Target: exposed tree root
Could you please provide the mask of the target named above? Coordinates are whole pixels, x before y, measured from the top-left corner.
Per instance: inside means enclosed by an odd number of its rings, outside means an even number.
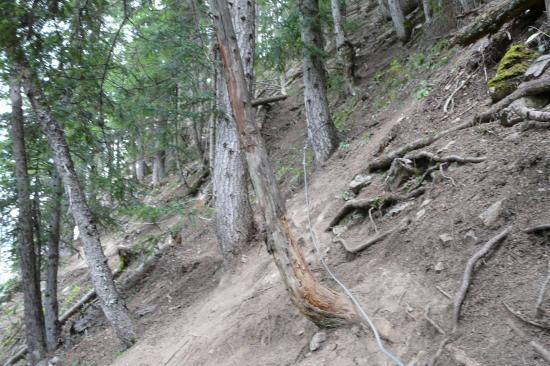
[[[482,258],[486,256],[495,245],[505,238],[511,231],[511,227],[509,226],[492,238],[478,251],[468,260],[464,274],[461,286],[458,292],[456,293],[454,301],[453,318],[453,333],[457,329],[460,316],[460,311],[471,281],[472,276],[476,263]]]
[[[351,212],[357,210],[368,210],[372,207],[379,208],[397,203],[398,202],[419,196],[426,191],[422,188],[418,188],[405,195],[393,194],[385,194],[381,196],[369,199],[356,199],[347,201],[345,205],[339,210],[326,229],[328,231],[338,224],[341,220]]]
[[[407,218],[402,221],[396,226],[386,231],[379,233],[372,237],[367,239],[366,241],[354,246],[349,245],[345,239],[341,238],[337,238],[332,241],[341,243],[348,252],[352,253],[356,253],[361,251],[369,247],[378,242],[383,240],[394,232],[399,231],[405,228],[409,224],[410,220]]]
[[[474,125],[474,120],[472,119],[465,122],[434,134],[430,136],[418,139],[386,154],[370,162],[367,167],[367,171],[371,172],[379,170],[383,170],[388,168],[396,158],[400,158],[410,152],[430,145],[439,139],[453,132],[461,130],[470,127]]]
[[[524,232],[529,233],[535,233],[547,231],[550,231],[550,224],[541,224],[543,225],[539,225],[529,228],[525,229]]]
[[[444,339],[443,339],[439,346],[437,351],[436,352],[430,359],[427,363],[427,366],[435,366],[437,361],[441,355],[444,348],[450,341],[450,338],[448,337]]]
[[[550,363],[550,351],[536,341],[532,341],[529,343],[536,352],[546,361]]]
[[[503,302],[503,305],[509,313],[518,319],[525,323],[541,329],[548,330],[550,330],[550,324],[545,323],[529,319],[520,312],[513,309],[510,306]]]
[[[548,92],[550,91],[550,77],[545,77],[547,78],[538,79],[523,83],[514,92],[493,105],[486,111],[477,115],[473,120],[477,123],[484,123],[496,119],[498,119],[499,115],[503,109],[509,106],[516,100],[526,96],[536,95]]]
[[[417,176],[424,172],[419,182],[415,188],[419,187],[433,171],[439,169],[443,177],[451,181],[455,185],[454,179],[443,174],[443,165],[454,162],[461,164],[470,163],[479,163],[485,161],[486,157],[462,157],[454,155],[441,157],[425,151],[408,153],[404,158],[397,158],[391,165],[385,184],[387,190],[392,191],[398,188],[401,184],[412,176]],[[435,165],[431,164],[439,163]]]
[[[547,286],[550,281],[550,264],[549,262],[547,275],[543,282],[538,295],[537,302],[535,308],[535,314],[537,318],[541,318],[543,314],[542,304],[543,304]]]
[[[542,122],[550,122],[550,112],[539,111],[535,109],[529,108],[523,103],[512,103],[509,108],[515,113],[524,119]]]

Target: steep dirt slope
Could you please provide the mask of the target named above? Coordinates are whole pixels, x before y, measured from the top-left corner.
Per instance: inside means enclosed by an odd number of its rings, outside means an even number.
[[[550,349],[550,332],[520,322],[505,310],[503,303],[531,318],[536,297],[550,259],[548,238],[524,233],[522,229],[550,221],[550,129],[521,131],[518,126],[506,129],[495,121],[453,133],[422,150],[487,158],[479,164],[452,165],[424,185],[426,193],[393,210],[373,210],[371,220],[367,212],[357,213],[342,223],[347,227],[337,238],[325,229],[349,197],[348,183],[376,157],[415,139],[466,121],[489,104],[483,69],[471,70],[466,65],[479,45],[447,51],[435,46],[417,46],[429,40],[429,35],[406,47],[396,44],[387,22],[365,22],[365,28],[353,36],[356,43],[361,45],[362,89],[367,95],[345,100],[336,87],[331,90],[332,107],[344,142],[331,159],[312,174],[309,188],[313,226],[329,264],[358,297],[385,339],[385,344],[406,363],[429,359],[445,337],[424,319],[425,307],[447,335],[451,332],[452,301],[443,293],[454,295],[459,287],[467,260],[489,239],[509,225],[513,231],[488,258],[478,265],[462,310],[459,331],[443,351],[437,365],[545,365],[544,361],[529,347],[528,340],[536,340]],[[181,242],[166,238],[169,248],[149,276],[126,294],[130,308],[137,316],[141,340],[123,353],[102,316],[96,311],[92,325],[60,350],[60,357],[69,365],[165,366],[188,365],[328,365],[391,365],[378,349],[370,332],[356,326],[329,331],[319,349],[311,353],[309,342],[318,329],[298,314],[288,299],[274,264],[260,241],[249,244],[237,266],[224,270],[217,248],[212,222],[205,216],[185,225]],[[290,98],[270,108],[262,130],[281,185],[286,193],[289,212],[316,275],[330,286],[337,288],[321,268],[309,238],[301,165],[306,133],[299,78],[290,88]],[[109,240],[113,247],[138,241],[140,237],[169,230],[180,218],[172,218],[159,227],[142,224],[130,227],[126,237]],[[408,217],[410,225],[357,254],[347,253],[340,240],[356,246],[375,235],[373,220],[378,231],[391,229]],[[385,172],[372,173],[372,183],[363,189],[357,198],[374,198],[383,195]],[[488,227],[479,216],[501,200],[500,214]],[[376,17],[374,6],[363,4],[350,13],[359,19]],[[464,87],[454,95],[454,108],[447,114],[441,108],[460,81],[467,79]],[[63,272],[85,282],[85,270],[77,262]],[[109,250],[114,265],[116,250]],[[162,195],[171,198],[168,187]]]

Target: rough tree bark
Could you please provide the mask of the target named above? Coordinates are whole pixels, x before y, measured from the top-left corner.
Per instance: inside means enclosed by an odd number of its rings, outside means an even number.
[[[46,341],[40,288],[40,284],[37,280],[37,265],[33,234],[33,209],[30,197],[30,186],[27,168],[27,163],[24,136],[24,127],[20,81],[14,77],[10,81],[10,92],[12,112],[11,121],[11,132],[13,155],[15,162],[15,171],[17,190],[17,205],[19,210],[18,219],[18,244],[17,249],[20,260],[21,275],[24,299],[24,318],[27,344],[30,356],[30,361],[34,364],[43,359],[46,353]]]
[[[338,60],[344,71],[346,83],[347,91],[349,95],[356,95],[355,86],[355,51],[353,45],[349,40],[343,27],[344,19],[342,12],[343,5],[341,0],[331,0],[331,7],[334,25],[334,31],[336,40],[336,44]]]
[[[78,227],[83,245],[86,260],[93,285],[97,292],[103,312],[124,345],[129,346],[135,342],[136,334],[133,322],[123,300],[116,289],[111,271],[107,264],[107,259],[101,246],[99,233],[87,203],[85,195],[75,169],[65,136],[63,128],[54,116],[39,83],[21,49],[10,48],[8,52],[10,57],[14,62],[15,69],[21,75],[23,86],[35,114],[53,152],[54,162],[62,181],[69,200],[70,210]]]
[[[156,186],[160,185],[161,180],[164,178],[165,172],[165,152],[166,151],[162,150],[156,153],[153,159],[152,174],[152,186]]]
[[[328,159],[338,146],[338,138],[336,129],[331,118],[326,91],[326,71],[322,60],[323,44],[318,0],[299,0],[301,37],[304,44],[304,56],[303,67],[305,112],[308,129],[308,137],[313,150],[316,166]]]
[[[405,15],[401,4],[399,0],[388,0],[388,5],[390,13],[398,39],[403,42],[407,42],[410,37],[410,28],[406,26],[405,21]]]
[[[58,276],[59,256],[60,227],[61,213],[61,205],[63,192],[61,178],[54,170],[51,175],[51,187],[53,194],[51,201],[48,241],[48,259],[46,267],[46,287],[44,297],[45,321],[46,338],[47,348],[50,353],[57,348],[60,333],[58,300],[57,296],[58,284],[57,280]]]
[[[432,20],[431,0],[422,0],[423,9],[425,18],[425,23],[427,24],[431,24]]]
[[[229,95],[241,144],[261,212],[265,221],[268,238],[266,244],[275,261],[287,290],[293,303],[303,315],[320,326],[335,326],[351,322],[357,319],[351,303],[347,299],[332,290],[322,286],[314,277],[308,266],[301,248],[291,230],[284,203],[268,158],[265,145],[256,124],[243,68],[227,2],[223,0],[210,0],[220,51],[222,57]]]
[[[221,251],[225,259],[229,261],[234,260],[240,249],[251,237],[253,233],[253,220],[252,211],[249,199],[247,171],[234,121],[234,117],[223,72],[217,72],[218,80],[217,97],[219,109],[223,112],[217,122],[215,133],[214,169],[213,182],[213,193],[215,198],[216,218],[216,232]],[[240,50],[240,56],[244,69],[248,90],[252,90],[253,80],[253,57],[255,45],[255,1],[245,0],[234,0],[231,5],[230,13],[237,30],[237,42]]]

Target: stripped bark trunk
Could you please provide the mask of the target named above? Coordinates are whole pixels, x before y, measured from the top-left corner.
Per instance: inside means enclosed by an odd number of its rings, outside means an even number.
[[[299,0],[300,12],[300,22],[301,36],[304,43],[304,58],[303,67],[305,112],[308,129],[308,137],[313,150],[316,165],[326,161],[336,149],[338,145],[338,138],[336,129],[331,119],[326,92],[326,72],[321,55],[323,51],[323,45],[318,0]]]
[[[46,288],[44,296],[45,324],[47,348],[50,353],[57,348],[60,332],[60,328],[58,319],[59,315],[59,311],[57,294],[58,286],[57,278],[58,274],[59,256],[60,227],[61,213],[61,204],[63,191],[61,179],[58,174],[54,171],[51,178],[52,180],[51,186],[53,194],[50,215],[48,242],[48,259],[46,269]]]
[[[398,39],[403,42],[407,42],[410,37],[410,29],[406,26],[405,21],[405,15],[403,9],[399,0],[388,0],[388,5],[390,13]]]
[[[246,164],[241,151],[241,146],[234,121],[234,117],[223,72],[218,72],[217,89],[218,93],[217,98],[219,107],[223,114],[218,120],[215,139],[216,144],[214,161],[213,192],[215,198],[216,218],[216,230],[221,252],[226,260],[230,261],[234,260],[242,246],[251,238],[253,231],[253,218],[249,198]],[[252,90],[253,76],[253,58],[255,43],[255,2],[247,0],[236,0],[232,3],[231,17],[238,26],[237,41],[240,51],[240,56],[244,68],[247,86]]]
[[[229,95],[241,144],[261,212],[265,221],[268,235],[267,248],[273,257],[292,301],[303,315],[320,326],[336,326],[357,320],[351,303],[339,294],[321,285],[314,277],[308,266],[301,248],[290,229],[285,206],[267,155],[266,147],[255,122],[251,99],[243,69],[227,2],[223,0],[210,0],[220,51],[222,57]]]
[[[17,249],[20,260],[21,275],[24,299],[24,317],[27,345],[30,352],[30,361],[34,364],[43,359],[46,353],[46,344],[40,287],[37,277],[38,272],[33,234],[33,209],[30,197],[30,186],[28,173],[24,135],[24,127],[21,92],[21,82],[14,77],[10,80],[10,94],[12,107],[11,126],[11,132],[13,155],[15,162],[15,171],[17,190],[17,205],[19,210],[18,219],[18,244]]]
[[[113,327],[118,337],[124,345],[129,346],[135,342],[136,334],[133,322],[123,300],[117,290],[105,255],[101,246],[99,233],[89,208],[68,147],[63,128],[54,116],[50,108],[39,83],[35,76],[28,62],[24,57],[21,50],[8,49],[8,51],[16,51],[9,55],[15,60],[14,65],[17,72],[22,76],[23,86],[35,114],[53,152],[54,162],[64,185],[65,191],[69,198],[70,210],[78,227],[83,245],[86,261],[89,268],[91,279],[100,299],[102,309],[106,317]]]
[[[343,27],[344,19],[345,18],[342,13],[342,4],[340,0],[331,0],[331,7],[333,19],[338,61],[343,69],[345,77],[347,90],[348,94],[353,96],[356,94],[355,87],[355,51],[353,45],[349,40]]]

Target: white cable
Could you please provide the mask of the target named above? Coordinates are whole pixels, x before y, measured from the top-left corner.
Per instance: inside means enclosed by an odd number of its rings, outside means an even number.
[[[309,230],[315,250],[321,263],[327,272],[332,278],[343,290],[353,303],[361,316],[367,323],[373,333],[380,351],[393,361],[397,366],[405,366],[403,362],[399,360],[398,356],[393,355],[390,351],[386,350],[382,342],[378,331],[373,323],[359,302],[348,288],[336,277],[327,264],[320,250],[317,239],[312,227],[309,196],[307,176],[307,165],[306,156],[308,145],[306,142],[304,149],[303,158],[304,184],[305,197]]]

